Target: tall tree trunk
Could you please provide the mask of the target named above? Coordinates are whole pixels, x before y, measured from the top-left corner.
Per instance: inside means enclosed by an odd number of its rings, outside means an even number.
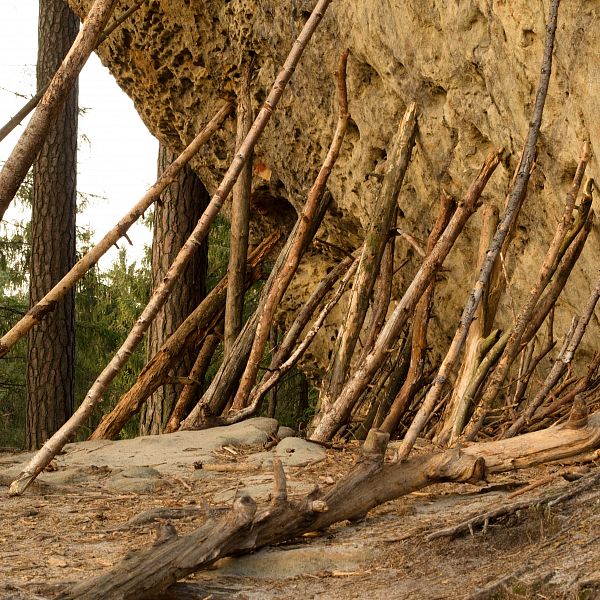
[[[34,305],[75,263],[75,225],[77,156],[78,90],[75,84],[69,95],[34,163],[33,172],[34,182],[32,216],[32,235],[30,273],[30,305]],[[57,305],[54,317],[29,334],[28,343],[26,448],[36,449],[65,422],[73,412],[75,335],[74,326],[74,295],[72,289]],[[79,21],[63,0],[40,0],[39,9],[37,82],[40,88],[53,75],[71,46],[79,30]]]
[[[190,167],[186,166],[180,172],[175,182],[165,190],[155,208],[152,253],[152,268],[153,288],[161,282],[173,260],[189,236],[208,203],[209,197],[202,183]],[[167,339],[196,307],[205,296],[208,259],[208,244],[205,238],[200,248],[188,263],[165,304],[150,327],[148,342],[148,361],[152,358]],[[140,421],[140,433],[145,435],[162,433],[168,421],[183,386],[168,384],[158,389],[144,406]],[[189,349],[171,375],[187,377],[194,363],[195,355],[194,349]],[[158,173],[159,177],[177,156],[161,143],[158,158]]]

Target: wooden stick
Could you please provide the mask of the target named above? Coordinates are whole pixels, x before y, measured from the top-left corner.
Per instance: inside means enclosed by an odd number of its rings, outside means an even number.
[[[227,276],[225,276],[189,316],[184,321],[173,334],[166,339],[161,347],[146,365],[131,388],[121,397],[111,412],[105,415],[101,422],[89,439],[113,439],[131,417],[139,412],[146,401],[164,382],[166,375],[190,346],[201,341],[213,330],[222,319],[227,289]],[[259,266],[268,258],[280,237],[280,232],[274,232],[256,248],[250,256],[246,271],[247,276],[245,282],[247,288],[258,280],[260,273]]]
[[[467,221],[477,209],[478,201],[486,185],[499,163],[503,151],[493,151],[486,159],[478,175],[472,183],[441,237],[430,254],[425,260],[381,332],[373,350],[358,367],[344,388],[331,410],[323,415],[321,421],[311,437],[317,441],[327,441],[333,437],[338,429],[347,419],[353,407],[387,356],[388,351],[392,348],[408,319],[412,314],[417,303],[448,254]]]
[[[427,331],[433,300],[435,284],[434,277],[416,306],[413,320],[411,356],[409,369],[405,380],[402,386],[381,426],[382,430],[392,435],[397,428],[400,421],[422,381],[426,359],[427,343]],[[435,224],[428,238],[426,255],[430,253],[442,234],[456,208],[454,201],[449,195],[443,192],[441,197],[440,210]]]
[[[268,376],[263,379],[260,384],[254,387],[250,395],[248,406],[229,416],[224,419],[224,424],[231,424],[236,423],[253,415],[259,410],[261,400],[265,393],[271,389],[298,361],[311,344],[314,338],[322,326],[326,318],[341,297],[350,279],[354,276],[359,262],[355,261],[348,270],[331,299],[326,304],[309,330],[302,341],[286,361],[273,370],[270,370]]]
[[[89,56],[96,46],[99,38],[116,4],[116,0],[95,0],[88,13],[78,34],[40,101],[32,117],[0,172],[0,221],[3,217],[5,212],[29,170],[64,102]]]
[[[177,430],[193,404],[196,394],[201,392],[201,383],[204,379],[212,358],[220,342],[220,337],[216,334],[211,334],[205,340],[200,350],[190,373],[190,378],[194,383],[185,386],[177,401],[164,431],[166,433],[171,433]]]
[[[286,263],[273,284],[259,317],[256,333],[252,348],[233,403],[233,410],[240,410],[246,407],[250,392],[255,383],[257,372],[268,338],[270,329],[277,307],[297,269],[304,251],[311,224],[316,215],[319,203],[325,191],[327,182],[339,155],[349,120],[346,80],[346,70],[349,51],[345,51],[341,56],[336,77],[338,94],[338,123],[327,156],[309,193],[301,214],[299,225],[294,242],[290,249]]]
[[[298,220],[280,253],[262,290],[255,312],[246,322],[234,345],[234,349],[222,362],[210,385],[197,405],[182,423],[180,429],[194,429],[206,427],[218,422],[217,418],[225,408],[236,389],[250,353],[256,331],[259,315],[274,282],[285,263],[299,225]],[[320,203],[316,217],[311,225],[310,231],[307,237],[307,245],[320,225],[332,196],[327,191]]]
[[[396,458],[401,461],[408,456],[431,411],[439,402],[443,388],[454,367],[467,336],[469,328],[488,282],[498,255],[503,246],[504,242],[517,218],[524,200],[530,175],[535,158],[537,142],[539,135],[552,66],[552,59],[558,12],[559,0],[551,0],[548,24],[540,77],[533,114],[520,163],[510,191],[504,216],[495,234],[483,264],[480,270],[479,277],[465,305],[458,328],[433,384],[399,449]]]
[[[595,485],[600,479],[600,473],[594,473],[584,477],[576,483],[564,486],[558,490],[511,503],[503,502],[496,507],[492,509],[453,526],[442,529],[428,535],[425,539],[429,542],[442,537],[452,537],[467,531],[473,532],[474,527],[481,525],[487,526],[490,521],[529,508],[546,504],[551,507],[565,501]],[[541,480],[537,484],[542,485],[555,478],[551,477]]]
[[[445,444],[451,440],[452,434],[458,415],[464,412],[465,393],[483,357],[480,352],[482,340],[488,336],[492,331],[485,331],[486,323],[493,323],[494,318],[487,306],[488,291],[490,287],[497,286],[498,282],[489,281],[482,292],[482,298],[475,312],[473,320],[470,325],[464,345],[463,360],[449,400],[446,405],[442,419],[440,430],[436,437],[436,443]],[[482,224],[479,243],[477,271],[481,269],[485,260],[487,250],[492,240],[499,223],[499,210],[494,206],[487,204],[484,208],[482,216]],[[492,272],[499,276],[501,271],[495,267]],[[499,261],[496,257],[496,266]],[[464,422],[460,427],[461,432]]]
[[[129,229],[160,196],[167,186],[171,184],[178,173],[191,159],[222,124],[232,110],[231,104],[225,104],[182,153],[164,172],[153,185],[124,217],[93,247],[79,260],[69,272],[0,339],[0,358],[6,355],[10,349],[36,325],[54,309],[58,301],[68,293],[85,274]]]
[[[567,337],[565,346],[561,350],[556,360],[538,393],[528,402],[522,414],[507,431],[503,437],[507,438],[518,434],[527,423],[552,389],[565,373],[582,339],[594,311],[596,305],[600,297],[600,276],[587,301],[582,314],[572,335]]]
[[[349,370],[351,361],[367,311],[385,247],[393,224],[392,220],[395,214],[399,195],[410,161],[416,137],[417,125],[417,112],[415,103],[411,103],[406,109],[404,116],[392,141],[386,172],[379,194],[375,200],[368,230],[366,234],[355,281],[351,290],[346,319],[337,340],[335,353],[329,371],[327,386],[320,399],[322,410],[328,411],[341,391]]]

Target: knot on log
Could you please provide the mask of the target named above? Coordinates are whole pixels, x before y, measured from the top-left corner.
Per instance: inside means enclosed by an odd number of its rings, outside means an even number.
[[[313,500],[309,505],[309,510],[314,513],[323,513],[328,512],[329,508],[327,504],[324,500]]]
[[[251,496],[245,495],[235,500],[230,518],[238,526],[242,527],[251,523],[256,513],[257,507],[256,503]]]
[[[484,458],[474,456],[464,453],[459,448],[455,448],[441,454],[432,457],[432,461],[426,470],[426,475],[429,480],[441,482],[449,481],[467,483],[476,483],[485,479],[486,473],[486,464]]]

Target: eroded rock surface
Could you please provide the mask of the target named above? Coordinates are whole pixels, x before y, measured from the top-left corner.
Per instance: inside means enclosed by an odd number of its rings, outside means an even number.
[[[351,48],[348,79],[352,120],[341,157],[328,185],[335,202],[318,236],[320,243],[303,264],[284,305],[282,318],[287,318],[306,296],[307,289],[346,251],[360,244],[379,187],[378,179],[368,174],[384,170],[387,145],[409,101],[416,100],[420,111],[417,147],[400,199],[403,214],[399,226],[423,240],[433,221],[442,187],[458,199],[492,147],[504,147],[512,154],[488,186],[484,199],[501,207],[527,128],[539,75],[548,3],[519,0],[466,0],[461,2],[406,0],[334,0],[257,148],[254,208],[257,237],[265,227],[289,221],[305,197],[328,147],[336,118],[333,76],[341,49]],[[215,111],[222,98],[234,99],[239,79],[241,57],[250,50],[255,56],[257,70],[252,88],[257,107],[264,98],[314,3],[303,0],[230,0],[150,0],[101,47],[100,56],[127,93],[152,133],[175,149],[182,149]],[[561,4],[553,74],[541,135],[537,165],[507,268],[513,280],[511,291],[517,300],[528,289],[556,222],[584,140],[589,139],[595,152],[600,151],[596,101],[600,93],[600,32],[597,27],[600,3],[579,0]],[[453,332],[473,275],[480,216],[474,218],[445,265],[451,269],[437,290],[434,332],[438,343]],[[595,276],[599,252],[597,235],[592,235],[557,311],[558,329],[565,329],[574,311],[583,304]],[[213,191],[233,155],[236,123],[233,118],[192,163],[209,190]],[[345,308],[340,305],[307,360],[322,367]],[[397,244],[398,262],[409,259],[397,277],[396,297],[421,262],[412,249],[401,243]],[[82,14],[92,0],[68,0]],[[593,158],[587,174],[598,176],[598,162]],[[500,318],[511,315],[507,300]]]

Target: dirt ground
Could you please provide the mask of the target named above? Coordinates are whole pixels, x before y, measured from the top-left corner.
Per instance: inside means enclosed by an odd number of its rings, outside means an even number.
[[[378,507],[359,523],[341,523],[324,532],[307,535],[246,556],[222,560],[211,569],[186,580],[193,586],[181,590],[180,598],[290,599],[295,598],[367,599],[414,598],[569,598],[585,600],[600,597],[600,490],[597,486],[553,507],[536,506],[490,522],[458,536],[426,541],[429,534],[501,505],[574,485],[562,476],[594,472],[598,466],[553,465],[496,476],[483,485],[439,484]],[[132,551],[154,543],[158,523],[124,524],[147,509],[162,507],[198,509],[194,513],[171,521],[181,535],[203,523],[208,511],[227,509],[241,489],[253,491],[258,502],[267,501],[272,473],[251,458],[266,451],[263,443],[243,447],[225,444],[211,450],[217,468],[239,471],[209,471],[197,464],[169,474],[168,459],[158,484],[149,493],[125,492],[106,486],[111,468],[94,466],[82,467],[69,483],[35,483],[22,497],[10,498],[6,492],[9,478],[1,470],[23,458],[15,454],[0,454],[0,599],[54,598],[66,584],[97,574]],[[350,469],[359,446],[351,444],[346,447],[328,450],[324,459],[304,466],[286,466],[291,495],[305,493],[315,482],[326,488]],[[546,483],[513,498],[508,497],[529,483],[542,481]]]

